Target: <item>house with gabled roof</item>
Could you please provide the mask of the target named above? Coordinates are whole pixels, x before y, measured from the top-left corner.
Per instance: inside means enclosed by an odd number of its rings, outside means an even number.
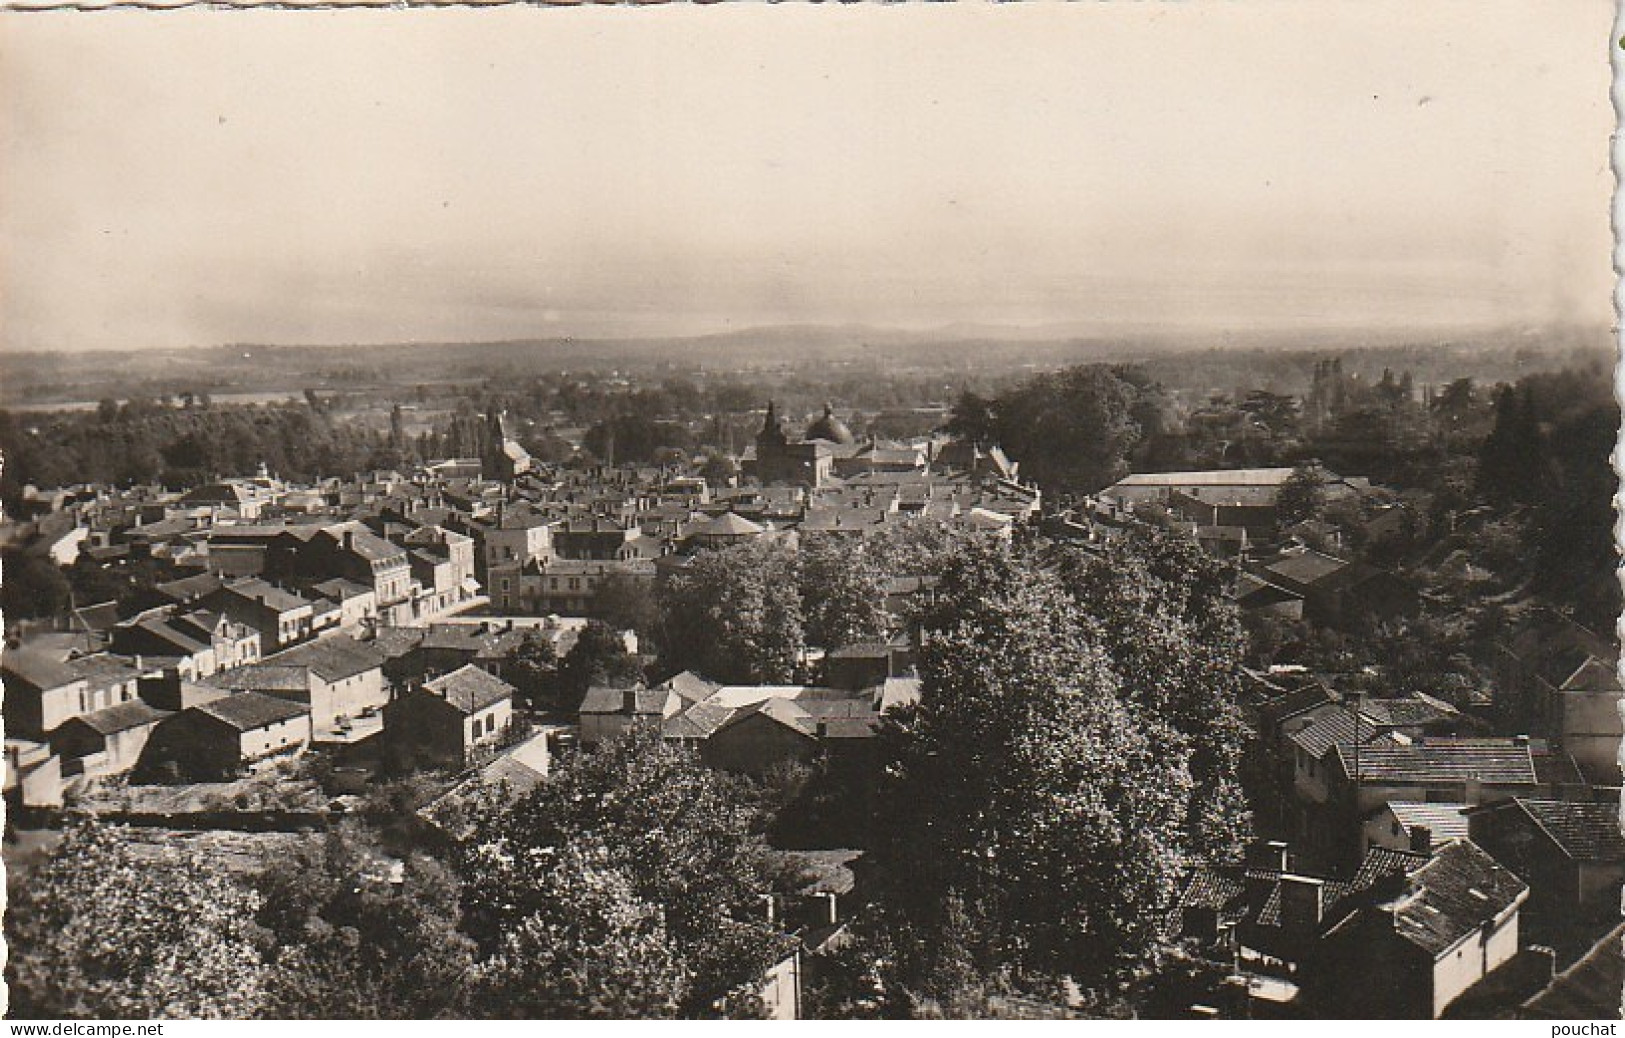
[[[870,695],[825,689],[802,689],[792,696],[769,696],[732,708],[732,714],[705,740],[701,748],[702,761],[714,768],[759,776],[780,765],[793,762],[806,763],[823,751],[850,757],[869,749],[880,720]],[[728,699],[721,693],[710,702],[726,706]]]
[[[257,692],[238,692],[187,708],[160,722],[152,731],[137,771],[150,776],[170,764],[185,778],[199,782],[233,778],[260,761],[304,751],[312,737],[310,710],[302,703]]]
[[[91,778],[124,774],[135,768],[155,727],[173,713],[158,709],[140,698],[116,704],[69,719],[52,733],[50,741],[54,753],[62,759],[62,773],[65,778],[80,776]]]
[[[256,663],[221,671],[203,680],[209,685],[236,691],[257,691],[302,703],[310,713],[317,741],[326,741],[349,722],[380,710],[389,699],[383,676],[383,655],[371,645],[343,634],[334,634],[286,649]]]
[[[581,730],[580,739],[582,746],[590,749],[637,725],[661,725],[689,705],[677,692],[670,689],[618,688],[595,687],[588,690],[579,709]]]
[[[512,726],[514,687],[477,666],[470,664],[410,689],[390,702],[383,710],[385,738],[390,754],[399,764],[461,768],[481,749],[496,746]]]
[[[1625,878],[1625,836],[1621,832],[1618,804],[1525,797],[1517,797],[1476,807],[1467,813],[1472,838],[1531,886],[1530,914],[1547,936],[1574,932],[1601,919],[1617,920]]]
[[[315,607],[313,602],[292,591],[258,578],[250,578],[226,584],[196,600],[200,607],[225,616],[258,632],[262,652],[270,653],[309,638],[313,631]]]
[[[1396,889],[1378,889],[1379,896],[1347,913],[1324,933],[1312,969],[1311,1000],[1322,1013],[1339,1016],[1435,1019],[1476,984],[1515,956],[1520,948],[1520,911],[1529,896],[1529,885],[1469,840],[1455,840],[1437,849],[1425,862],[1402,873]]]
[[[1389,801],[1373,816],[1365,820],[1363,828],[1363,853],[1379,847],[1399,851],[1428,852],[1433,845],[1469,836],[1467,805],[1461,803],[1437,802]]]

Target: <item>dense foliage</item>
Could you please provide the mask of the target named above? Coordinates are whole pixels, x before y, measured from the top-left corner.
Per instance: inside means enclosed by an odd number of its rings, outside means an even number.
[[[510,807],[497,806],[477,820],[478,832],[459,861],[468,931],[487,954],[498,957],[492,983],[521,985],[497,1015],[549,1010],[546,1015],[613,1015],[632,1006],[653,1015],[702,1016],[749,1010],[758,978],[788,949],[763,910],[761,898],[787,878],[778,859],[758,835],[755,799],[741,783],[703,768],[691,751],[666,744],[656,730],[638,729],[590,754],[574,757],[546,783]],[[612,975],[620,977],[601,991],[586,979]]]
[[[1068,978],[1105,1001],[1154,950],[1181,871],[1201,854],[1230,855],[1248,828],[1235,774],[1243,735],[1234,700],[1240,629],[1219,599],[1216,572],[1168,545],[1153,544],[1104,562],[984,546],[968,550],[946,568],[936,606],[924,617],[920,643],[921,703],[900,715],[887,735],[876,873],[883,879],[876,933],[891,969],[881,983],[906,1003],[951,998],[966,975],[1012,977],[1021,986],[1042,988]]]

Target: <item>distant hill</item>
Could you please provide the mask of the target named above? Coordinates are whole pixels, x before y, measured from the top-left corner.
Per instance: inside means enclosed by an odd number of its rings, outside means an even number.
[[[1276,352],[1394,354],[1396,368],[1410,367],[1423,379],[1447,358],[1449,371],[1467,369],[1481,380],[1505,377],[1540,359],[1573,352],[1609,352],[1614,346],[1609,329],[1574,326],[1409,331],[1392,329],[1238,330],[1069,323],[1023,326],[960,323],[931,329],[805,324],[755,327],[697,336],[613,339],[541,338],[492,342],[385,343],[320,345],[236,344],[188,349],[133,348],[119,351],[0,353],[0,406],[85,401],[133,394],[298,392],[301,388],[344,389],[527,377],[567,369],[720,369],[763,372],[813,365],[876,365],[884,368],[996,373],[1090,361],[1165,360],[1173,355],[1199,354],[1207,368],[1245,368],[1244,355],[1259,361]]]

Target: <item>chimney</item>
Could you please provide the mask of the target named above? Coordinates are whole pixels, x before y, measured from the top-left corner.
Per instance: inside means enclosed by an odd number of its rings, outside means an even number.
[[[825,720],[819,720],[816,725],[816,735],[821,740],[826,739],[828,735],[828,722]]]
[[[1284,927],[1290,930],[1307,930],[1320,925],[1324,911],[1324,881],[1318,878],[1288,874],[1283,874],[1280,878],[1281,919]]]
[[[834,892],[825,891],[818,893],[817,897],[825,902],[826,908],[824,915],[824,921],[827,925],[834,926],[839,922],[838,897]]]
[[[1426,826],[1418,825],[1411,827],[1409,834],[1410,844],[1410,850],[1415,853],[1422,854],[1431,854],[1432,848],[1432,838],[1431,829]]]
[[[637,689],[628,689],[623,692],[623,712],[629,715],[635,716],[637,711]]]
[[[1265,859],[1263,863],[1264,867],[1284,873],[1290,868],[1288,843],[1277,840],[1270,840],[1265,845]]]
[[[354,541],[354,530],[346,530],[343,534],[342,543],[345,550],[352,550]]]

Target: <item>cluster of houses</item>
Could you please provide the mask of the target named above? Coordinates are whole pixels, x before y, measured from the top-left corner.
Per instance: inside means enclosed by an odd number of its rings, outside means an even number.
[[[1522,609],[1499,642],[1492,683],[1451,703],[1408,689],[1373,689],[1370,672],[1318,673],[1290,664],[1247,673],[1247,708],[1268,792],[1253,806],[1261,840],[1234,866],[1201,868],[1189,877],[1168,929],[1231,967],[1225,987],[1196,1009],[1202,1014],[1331,1017],[1548,1016],[1548,1006],[1589,1000],[1587,1015],[1618,1016],[1618,982],[1585,985],[1586,978],[1619,976],[1625,849],[1620,817],[1622,703],[1618,644],[1545,609]],[[1049,523],[1055,533],[1093,546],[1150,523],[1184,534],[1232,567],[1231,596],[1240,610],[1334,630],[1364,630],[1421,612],[1426,596],[1397,575],[1343,552],[1345,539],[1372,545],[1415,526],[1413,507],[1361,479],[1318,470],[1323,501],[1366,504],[1341,513],[1358,531],[1325,521],[1281,522],[1281,494],[1299,469],[1273,468],[1133,474]]]
[[[222,780],[314,748],[346,763],[397,770],[433,766],[459,778],[419,815],[427,839],[460,840],[470,790],[496,785],[518,794],[545,780],[553,754],[573,740],[586,751],[633,727],[694,749],[708,766],[763,778],[819,760],[860,769],[871,763],[881,716],[920,696],[907,639],[842,647],[823,659],[823,685],[733,686],[687,671],[650,687],[594,688],[562,727],[534,726],[511,681],[515,656],[529,639],[547,639],[561,657],[616,583],[660,581],[702,551],[756,540],[867,536],[914,517],[1006,535],[1039,512],[1040,497],[1001,453],[960,443],[860,444],[829,408],[793,437],[771,407],[738,477],[719,481],[671,468],[556,469],[533,462],[493,415],[491,455],[297,488],[264,474],[172,494],[151,488],[35,493],[42,513],[21,529],[32,549],[65,566],[85,557],[114,571],[141,561],[165,578],[111,603],[79,603],[56,629],[13,632],[4,653],[6,793],[15,805],[49,807],[101,777],[170,782]],[[1248,674],[1246,706],[1273,793],[1257,810],[1261,841],[1242,863],[1199,869],[1187,881],[1167,930],[1231,964],[1234,982],[1207,1011],[1413,1017],[1574,1001],[1581,969],[1593,967],[1619,910],[1625,851],[1617,814],[1621,725],[1617,646],[1559,617],[1532,612],[1504,643],[1494,689],[1467,707],[1417,693],[1364,694],[1362,681],[1285,666]],[[1322,531],[1280,530],[1278,501],[1293,469],[1131,475],[1050,524],[1061,534],[1096,544],[1122,534],[1151,506],[1234,568],[1237,606],[1334,628],[1417,612],[1422,599],[1393,573],[1337,555]],[[764,980],[764,1000],[777,1016],[797,1015],[802,973],[859,899],[857,853],[834,848],[808,857],[827,867],[796,903],[770,906],[807,939]],[[1494,735],[1505,703],[1542,723],[1527,735]],[[1369,482],[1324,474],[1331,498],[1369,495]],[[897,573],[890,593],[899,599],[930,592],[927,579]],[[1370,519],[1376,537],[1405,517],[1385,511]]]
[[[63,565],[96,565],[115,575],[143,571],[150,578],[115,601],[79,603],[52,629],[12,629],[1,664],[7,688],[6,790],[24,804],[50,805],[83,783],[113,775],[219,777],[313,744],[372,760],[375,744],[389,743],[389,757],[451,762],[505,736],[513,706],[504,667],[526,637],[547,637],[566,650],[581,618],[596,614],[603,588],[617,581],[652,583],[703,551],[763,538],[860,537],[914,517],[1008,534],[1038,511],[1039,495],[1001,454],[943,442],[860,444],[828,409],[799,438],[787,434],[772,405],[740,477],[712,481],[671,467],[571,469],[537,465],[492,414],[489,457],[433,463],[410,475],[381,472],[301,488],[265,473],[186,490],[81,488],[28,495],[36,516],[9,529],[11,541]],[[860,739],[872,728],[879,700],[843,677],[841,689],[708,690],[684,698],[668,686],[660,711],[670,734],[758,774],[772,763],[757,743],[778,740],[784,759],[816,746]],[[882,646],[876,659],[831,659],[833,674],[879,666],[873,688],[899,673],[896,646]],[[594,693],[581,720],[585,744],[625,706],[618,690],[611,703]],[[895,578],[891,606],[929,589],[917,575]],[[519,619],[465,622],[475,612]],[[539,631],[525,618],[563,617]]]

